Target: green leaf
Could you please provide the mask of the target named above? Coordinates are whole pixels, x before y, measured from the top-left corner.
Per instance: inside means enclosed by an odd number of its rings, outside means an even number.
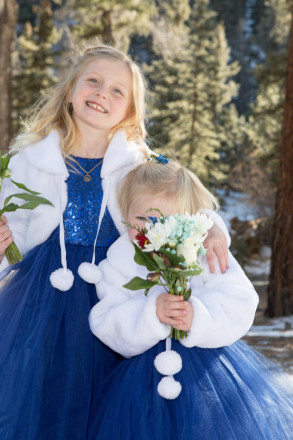
[[[181,273],[182,273],[182,275],[187,277],[190,276],[197,276],[202,274],[202,268],[199,266],[195,266],[192,268],[183,270]]]
[[[27,188],[24,184],[20,183],[17,182],[11,179],[10,179],[17,187],[26,191],[30,193],[31,194],[38,195],[41,193],[33,191]]]
[[[8,168],[8,166],[10,161],[10,157],[11,156],[7,155],[3,157],[2,158],[1,163],[0,167],[1,165],[1,172],[5,172]]]
[[[3,207],[1,211],[0,212],[0,216],[4,215],[3,214],[3,213],[8,212],[12,212],[16,211],[19,207],[19,205],[11,203],[7,205],[8,206]]]
[[[160,248],[158,252],[163,254],[168,258],[170,262],[170,266],[178,266],[180,262],[181,263],[185,262],[184,256],[180,255],[179,256],[175,253],[174,255],[171,251],[168,251],[164,248]]]
[[[165,270],[167,267],[165,263],[163,258],[158,255],[154,252],[153,254],[153,258],[157,264],[157,265],[161,270]]]
[[[200,266],[196,266],[196,267],[188,269],[182,269],[172,268],[168,268],[169,271],[177,274],[183,277],[197,276],[201,274],[202,273],[202,269]]]
[[[143,279],[139,277],[134,277],[133,279],[123,286],[124,288],[135,291],[136,290],[145,289],[149,290],[152,287],[158,283],[159,282],[153,282]]]
[[[191,288],[189,288],[185,294],[184,296],[184,300],[187,301],[188,301],[190,297],[192,292]]]
[[[7,204],[13,197],[16,198],[29,202],[29,206],[28,208],[28,204],[19,205],[19,209],[33,209],[41,204],[45,204],[48,205],[53,206],[51,202],[48,200],[42,197],[36,195],[24,193],[20,193],[22,194],[14,194],[7,197],[4,202],[4,208]]]
[[[146,252],[143,252],[141,248],[134,243],[133,244],[135,248],[135,254],[134,259],[136,263],[145,267],[150,271],[155,271],[159,268],[158,267],[156,263],[152,257]]]

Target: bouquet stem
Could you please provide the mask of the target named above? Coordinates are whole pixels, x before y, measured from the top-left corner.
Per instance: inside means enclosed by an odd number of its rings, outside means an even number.
[[[12,242],[7,248],[5,251],[5,254],[7,258],[9,265],[14,264],[22,260],[22,255],[17,246],[15,243],[16,242]]]
[[[176,286],[180,285],[181,288],[180,293],[183,297],[185,301],[188,301],[191,295],[191,290],[188,286],[189,282],[188,278],[182,277],[178,278],[177,277],[175,283],[171,284],[171,282],[168,286],[169,290],[169,293],[173,294],[178,296],[178,293],[176,291]],[[180,340],[186,337],[187,337],[188,333],[187,331],[181,330],[176,329],[171,326],[170,336],[171,340],[173,338],[176,340]]]
[[[173,338],[176,340],[180,340],[186,337],[187,337],[188,333],[185,331],[176,329],[172,327],[171,328],[170,336],[171,340]]]

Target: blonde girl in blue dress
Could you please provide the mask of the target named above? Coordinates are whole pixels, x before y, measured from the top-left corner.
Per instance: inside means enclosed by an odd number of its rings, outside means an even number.
[[[43,98],[35,108],[24,132],[15,139],[10,150],[15,154],[11,160],[12,178],[39,192],[53,203],[53,207],[43,205],[32,211],[22,210],[7,215],[0,225],[0,250],[3,259],[1,266],[4,276],[10,272],[3,254],[13,237],[25,258],[14,267],[14,275],[5,284],[0,294],[0,437],[3,440],[86,440],[91,402],[101,382],[117,365],[121,357],[93,336],[88,325],[88,314],[97,301],[95,285],[96,275],[96,264],[105,258],[108,247],[125,231],[117,201],[116,189],[123,177],[150,153],[145,145],[144,108],[144,82],[139,67],[123,53],[109,46],[98,45],[88,47],[77,56],[69,68],[66,78]],[[210,239],[210,249],[225,255],[226,244],[223,232],[216,228]],[[16,192],[16,188],[5,180],[0,198],[2,204],[5,197]],[[221,259],[224,271],[226,263],[225,257]]]

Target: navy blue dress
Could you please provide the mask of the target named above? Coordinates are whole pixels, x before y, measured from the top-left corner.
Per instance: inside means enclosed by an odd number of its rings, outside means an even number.
[[[73,287],[65,293],[52,287],[49,278],[51,273],[61,266],[59,235],[59,226],[46,241],[28,252],[22,261],[15,266],[16,271],[10,280],[6,282],[0,293],[0,440],[85,440],[89,414],[93,396],[97,391],[103,378],[109,374],[119,362],[120,358],[112,351],[91,334],[88,323],[88,317],[90,310],[97,301],[95,286],[87,283],[80,278],[77,272],[78,266],[85,261],[91,262],[102,197],[102,191],[99,165],[91,174],[92,182],[84,182],[83,173],[70,170],[68,181],[68,203],[64,216],[65,235],[68,267],[75,276]],[[108,247],[120,236],[107,210],[106,210],[96,248],[96,263],[105,258]],[[84,169],[89,170],[98,163],[99,159],[75,158]]]
[[[98,393],[92,406],[89,428],[88,440],[270,440],[293,440],[293,398],[284,391],[276,379],[276,375],[263,364],[264,358],[240,341],[230,346],[216,349],[186,348],[177,341],[172,341],[172,348],[181,354],[183,363],[182,370],[173,377],[182,384],[182,391],[175,400],[167,400],[158,395],[157,386],[163,376],[154,368],[154,360],[157,355],[165,350],[165,342],[161,341],[155,346],[144,353],[129,359],[122,360],[115,370],[105,380],[103,389]]]

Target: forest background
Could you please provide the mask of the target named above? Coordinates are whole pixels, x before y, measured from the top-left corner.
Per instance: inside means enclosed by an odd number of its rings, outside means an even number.
[[[224,205],[226,196],[235,191],[245,193],[257,212],[256,218],[244,222],[236,218],[230,223],[234,229],[233,252],[241,263],[259,255],[264,245],[273,248],[267,312],[272,316],[293,315],[293,278],[290,270],[293,265],[293,246],[290,235],[293,231],[293,134],[293,90],[293,71],[289,70],[293,59],[290,43],[293,1],[289,0],[56,0],[0,0],[0,137],[2,150],[6,152],[11,139],[18,133],[22,121],[28,114],[28,109],[44,91],[55,84],[66,70],[72,48],[96,37],[129,53],[143,68],[149,87],[147,122],[150,146],[154,149],[177,158],[196,173],[214,193],[217,189]]]

